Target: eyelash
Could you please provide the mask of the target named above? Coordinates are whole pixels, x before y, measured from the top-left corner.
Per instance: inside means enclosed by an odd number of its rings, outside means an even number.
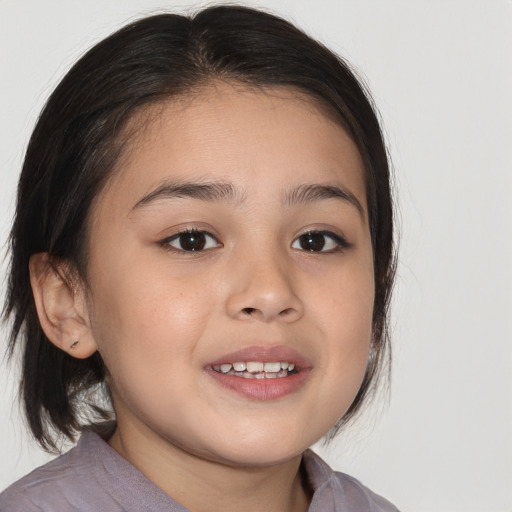
[[[222,245],[215,236],[205,230],[195,229],[184,229],[171,236],[166,238],[159,243],[168,250],[179,253],[194,253],[203,252],[218,247],[222,247]],[[203,246],[196,249],[193,248],[188,250],[183,248],[174,247],[171,243],[178,240],[185,235],[192,235],[203,238],[203,240],[199,239],[199,242],[204,242],[205,247]],[[206,246],[211,243],[212,240],[216,245],[213,247]]]
[[[216,237],[207,231],[198,229],[186,229],[164,239],[159,243],[166,249],[178,253],[198,253],[207,251],[219,247],[223,247],[222,243],[218,241]],[[335,253],[348,248],[352,245],[347,242],[345,238],[330,231],[310,230],[303,233],[293,241],[291,247],[301,251],[313,253]],[[181,240],[182,248],[173,246],[172,242],[178,241],[185,235],[194,235],[197,239],[198,247],[189,249],[183,248],[183,240]],[[321,244],[318,250],[305,248],[301,242],[315,244]],[[324,237],[316,240],[312,237]],[[323,249],[327,244],[327,249]],[[216,245],[211,246],[212,242]],[[330,244],[326,240],[330,240]]]
[[[332,253],[339,252],[350,247],[351,245],[345,238],[330,231],[314,230],[310,230],[305,232],[295,239],[292,244],[292,248],[311,253]],[[296,248],[295,244],[300,244],[301,240],[306,241],[308,236],[311,242],[313,236],[320,236],[324,239],[319,241],[323,244],[322,245],[319,250],[306,249],[302,246]],[[332,246],[324,250],[325,245],[328,245],[325,239],[330,239]],[[306,236],[306,239],[302,238]]]

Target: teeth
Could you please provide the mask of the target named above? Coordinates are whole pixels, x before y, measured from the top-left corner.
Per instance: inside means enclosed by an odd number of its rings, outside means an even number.
[[[266,362],[264,365],[264,371],[267,372],[273,372],[273,373],[277,372],[281,370],[281,363],[279,362]]]
[[[246,363],[244,362],[234,362],[233,365],[234,370],[238,372],[242,372],[246,370]]]
[[[251,373],[263,372],[264,368],[264,363],[260,362],[247,362],[246,367],[247,371]]]
[[[230,364],[224,364],[220,365],[220,371],[225,374],[229,372],[232,368],[232,365]]]
[[[295,368],[295,364],[284,361],[278,362],[265,362],[251,361],[247,362],[239,361],[241,362],[227,363],[212,366],[214,370],[223,374],[231,375],[251,379],[263,379],[268,378],[272,379],[277,378],[287,377],[289,373]]]

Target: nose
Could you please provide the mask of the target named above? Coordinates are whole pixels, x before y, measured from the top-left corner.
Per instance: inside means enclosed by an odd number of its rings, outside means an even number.
[[[289,262],[279,261],[277,255],[262,255],[254,254],[239,262],[230,269],[230,290],[227,302],[227,313],[233,318],[243,320],[257,320],[265,322],[280,321],[287,323],[291,323],[300,319],[304,313],[304,304],[296,292],[297,284],[294,278],[293,264]]]

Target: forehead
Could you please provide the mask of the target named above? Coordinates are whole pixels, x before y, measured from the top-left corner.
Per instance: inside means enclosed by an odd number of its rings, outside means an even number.
[[[260,178],[270,179],[269,187],[286,184],[292,177],[295,182],[335,182],[341,180],[343,185],[349,185],[365,206],[365,190],[363,164],[359,152],[332,109],[317,100],[291,88],[256,88],[232,83],[216,82],[185,95],[152,106],[138,113],[127,125],[125,149],[104,192],[109,195],[118,194],[130,187],[138,194],[148,191],[170,176],[178,178],[206,179],[211,178],[231,181],[245,189]]]

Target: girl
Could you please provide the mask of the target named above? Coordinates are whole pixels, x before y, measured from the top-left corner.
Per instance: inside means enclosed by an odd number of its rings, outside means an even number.
[[[22,344],[24,357],[22,388],[25,410],[32,433],[44,448],[55,451],[59,436],[81,437],[76,447],[9,487],[0,497],[0,511],[128,510],[175,511],[395,511],[392,505],[349,476],[334,472],[307,448],[326,434],[331,436],[355,415],[369,396],[386,361],[388,306],[394,271],[391,200],[388,163],[379,125],[368,96],[344,62],[281,18],[243,7],[210,7],[191,17],[164,14],[132,23],[94,47],[67,74],[48,101],[31,138],[19,184],[18,205],[11,237],[12,260],[5,313],[12,321],[11,350]]]

